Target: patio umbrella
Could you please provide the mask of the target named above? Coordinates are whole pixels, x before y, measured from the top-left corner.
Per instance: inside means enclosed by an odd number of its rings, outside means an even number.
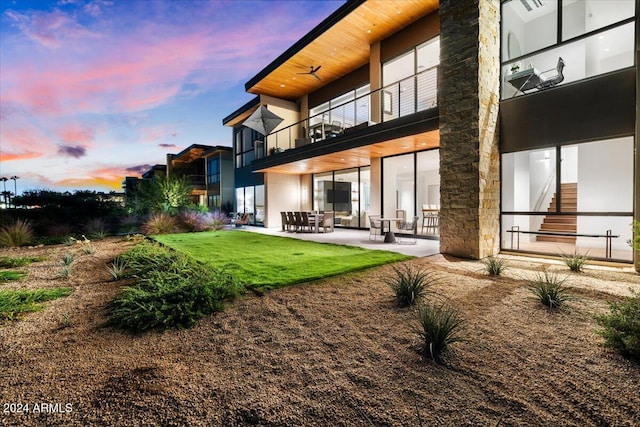
[[[265,136],[272,132],[284,119],[269,111],[266,107],[261,105],[251,116],[244,121],[243,125],[255,130]]]

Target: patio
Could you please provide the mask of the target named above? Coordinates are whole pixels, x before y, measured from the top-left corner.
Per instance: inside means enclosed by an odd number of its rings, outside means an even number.
[[[425,257],[437,254],[439,253],[439,240],[417,239],[416,244],[394,243],[385,243],[381,240],[375,241],[369,241],[369,230],[363,230],[336,228],[332,233],[295,233],[284,231],[280,228],[271,228],[250,226],[246,226],[241,229],[246,231],[283,237],[287,237],[323,243],[329,243],[362,247],[367,249],[391,251],[411,256],[420,257]]]

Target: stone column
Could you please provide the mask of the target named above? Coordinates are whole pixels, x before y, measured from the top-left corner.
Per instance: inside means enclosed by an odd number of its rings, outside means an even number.
[[[440,252],[458,256],[478,259],[497,254],[499,249],[500,191],[498,133],[499,83],[500,75],[500,2],[493,0],[440,0],[440,66],[438,99],[440,116],[440,169],[441,179]]]

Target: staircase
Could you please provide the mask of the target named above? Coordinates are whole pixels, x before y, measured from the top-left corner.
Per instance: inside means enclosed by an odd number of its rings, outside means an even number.
[[[576,233],[577,229],[577,216],[572,215],[566,216],[555,216],[545,216],[543,222],[540,227],[539,231],[560,232],[567,232]],[[577,211],[577,183],[563,183],[561,186],[561,211],[566,212],[573,212]],[[575,244],[576,240],[576,236],[562,236],[540,235],[535,237],[537,241],[571,243]],[[557,193],[554,193],[547,212],[556,212]]]

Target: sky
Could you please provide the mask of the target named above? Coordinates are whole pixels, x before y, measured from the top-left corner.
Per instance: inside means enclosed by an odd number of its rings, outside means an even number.
[[[77,190],[120,191],[124,176],[138,176],[155,164],[166,164],[166,153],[177,153],[192,144],[231,146],[231,128],[222,125],[222,119],[254,97],[244,91],[244,84],[300,38],[342,5],[345,0],[288,0],[284,1],[186,0],[0,0],[0,177],[19,176],[16,181],[8,181],[6,190],[20,194],[27,190],[45,189],[64,192]]]

